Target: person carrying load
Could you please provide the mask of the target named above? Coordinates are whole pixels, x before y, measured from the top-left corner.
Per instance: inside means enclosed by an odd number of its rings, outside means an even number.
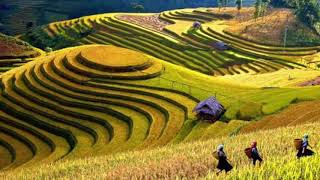
[[[262,161],[263,161],[257,148],[257,143],[256,141],[252,142],[251,146],[252,158],[254,167],[256,165],[256,161],[259,160],[259,166],[261,165]]]
[[[255,141],[251,143],[251,147],[250,148],[246,148],[245,151],[245,153],[249,159],[253,161],[253,162],[254,167],[256,164],[257,159],[259,162],[259,166],[261,165],[262,161],[263,161],[259,152],[257,148],[257,142]]]
[[[218,160],[217,170],[218,169],[219,171],[215,174],[219,175],[224,169],[227,174],[231,169],[232,171],[233,167],[230,163],[229,163],[226,155],[224,151],[224,147],[223,145],[219,145],[217,148],[217,151],[214,152],[214,154]]]
[[[309,137],[308,134],[306,134],[304,135],[302,140],[298,141],[298,139],[295,140],[295,144],[296,148],[298,151],[297,155],[296,155],[299,160],[300,157],[307,156],[311,156],[315,153],[311,150],[307,149],[309,145],[310,148],[312,148],[309,144],[309,140],[308,142]]]

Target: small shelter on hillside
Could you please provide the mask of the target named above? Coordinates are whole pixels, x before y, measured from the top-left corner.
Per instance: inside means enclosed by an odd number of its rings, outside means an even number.
[[[199,21],[195,21],[192,25],[188,30],[187,33],[189,34],[193,34],[194,33],[201,28],[201,23]]]
[[[222,51],[226,50],[230,50],[231,49],[230,45],[227,44],[223,42],[218,41],[220,42],[214,42],[210,44],[212,47],[218,50]]]
[[[195,21],[192,26],[192,28],[196,29],[200,29],[202,25],[201,24],[199,21]]]
[[[197,114],[197,118],[200,120],[208,120],[212,122],[212,123],[220,119],[222,116],[226,111],[222,104],[217,101],[215,97],[211,97],[207,99],[203,101],[202,101],[194,108],[193,112],[196,112]]]

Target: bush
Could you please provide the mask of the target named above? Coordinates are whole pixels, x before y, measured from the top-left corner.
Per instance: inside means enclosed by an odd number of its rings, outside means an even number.
[[[306,0],[302,1],[298,1],[298,5],[296,9],[296,14],[297,16],[301,21],[302,22],[313,28],[314,24],[320,21],[320,8],[318,2],[314,0]]]
[[[304,25],[300,24],[288,29],[287,38],[287,45],[290,46],[303,46],[301,47],[310,46],[315,46],[320,45],[320,36],[316,33]]]
[[[46,47],[45,50],[47,52],[52,52],[53,51],[52,48],[48,47]]]

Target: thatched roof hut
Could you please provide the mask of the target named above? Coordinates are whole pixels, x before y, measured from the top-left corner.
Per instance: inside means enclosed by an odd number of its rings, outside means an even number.
[[[230,50],[231,49],[230,45],[227,44],[223,42],[214,42],[210,44],[212,47],[218,50],[222,51],[226,50]]]
[[[214,122],[220,119],[225,112],[226,111],[222,104],[217,101],[215,97],[211,97],[207,99],[203,101],[202,101],[195,107],[193,111],[197,113],[197,115],[198,119],[205,120],[209,120],[212,122]]]
[[[193,28],[197,29],[201,28],[201,23],[199,21],[195,21],[192,26]]]

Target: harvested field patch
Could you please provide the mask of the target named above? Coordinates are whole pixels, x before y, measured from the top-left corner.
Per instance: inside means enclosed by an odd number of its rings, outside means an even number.
[[[315,86],[320,85],[320,77],[316,77],[318,78],[315,78],[311,80],[298,84],[298,86],[303,86],[301,87],[306,86]]]
[[[156,14],[152,15],[146,15],[142,16],[136,15],[118,15],[117,18],[121,20],[125,21],[138,25],[142,27],[148,28],[157,31],[163,31],[164,27],[170,24],[170,23],[167,22],[160,19],[159,18],[159,14]]]
[[[244,126],[241,130],[241,132],[246,133],[254,131],[256,131],[268,129],[272,129],[280,127],[293,126],[310,122],[315,122],[320,121],[320,101],[311,101],[307,102],[302,102],[297,104],[293,104],[284,110],[278,113],[268,116],[265,117],[258,121],[254,122],[252,122],[246,126]]]

